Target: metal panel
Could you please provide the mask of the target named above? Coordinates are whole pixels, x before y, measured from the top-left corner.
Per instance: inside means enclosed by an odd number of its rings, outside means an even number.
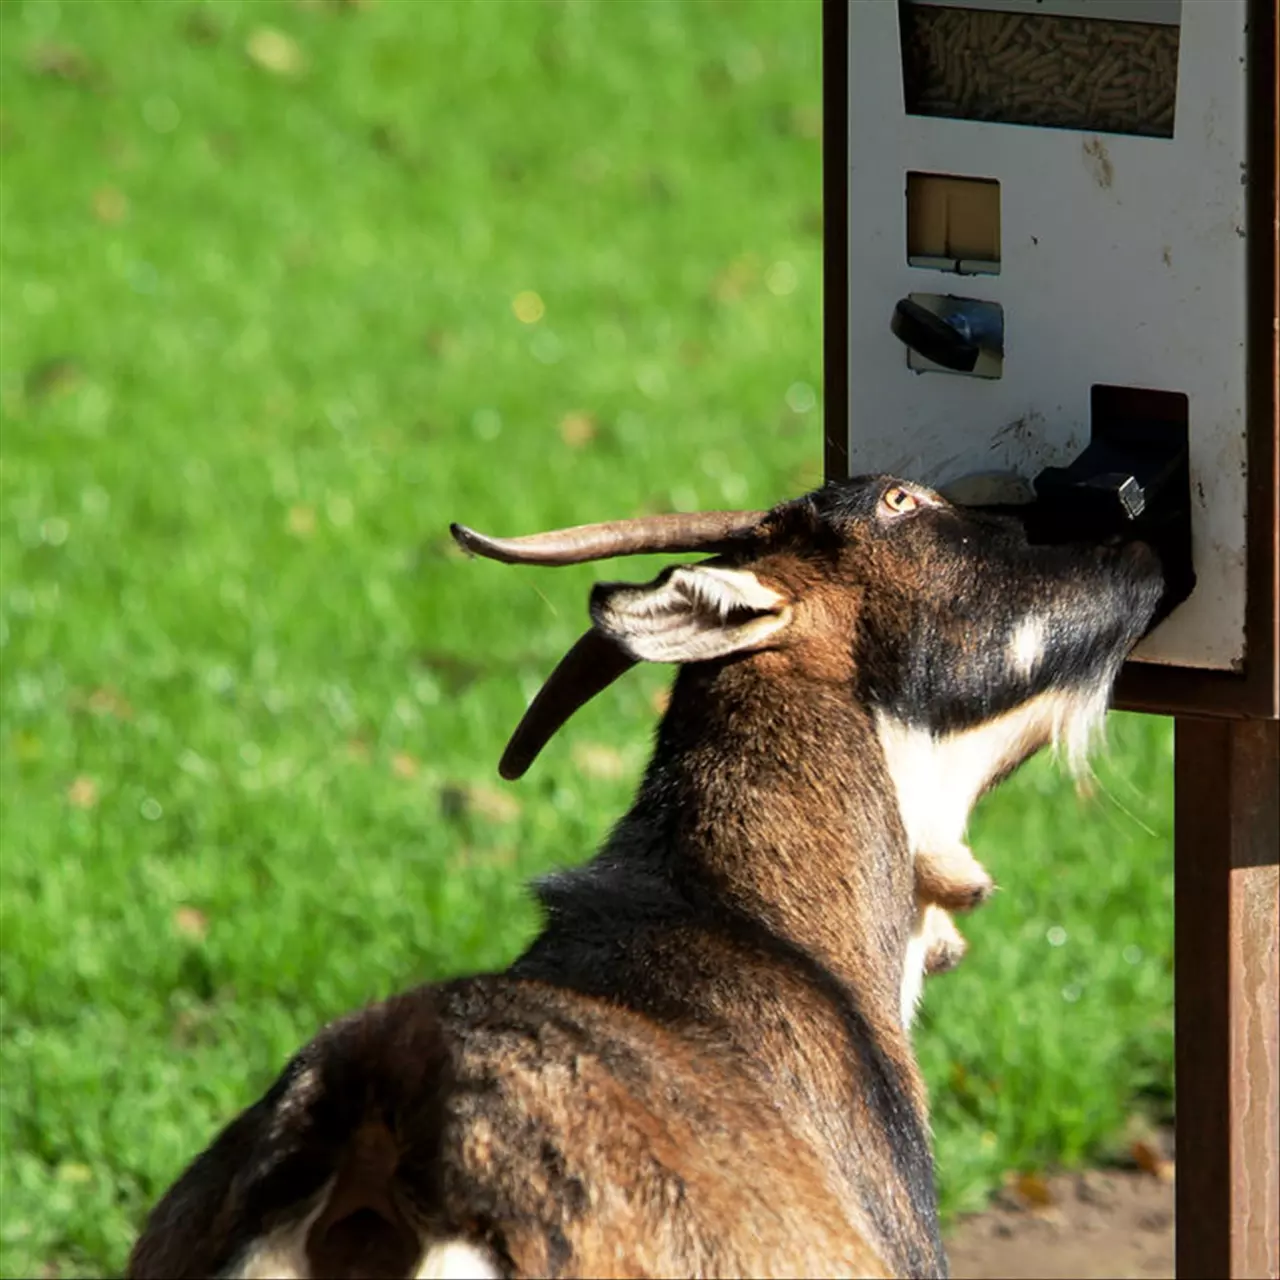
[[[891,471],[936,483],[970,472],[1006,467],[1025,475],[1071,460],[1088,442],[1089,389],[1097,383],[1177,391],[1189,396],[1197,591],[1138,651],[1141,661],[1225,671],[1240,669],[1245,649],[1246,367],[1245,55],[1245,0],[1220,0],[1183,9],[1176,129],[1171,140],[906,115],[904,110],[897,5],[893,0],[857,0],[848,8],[847,335],[850,469]],[[910,170],[993,178],[1001,182],[1002,255],[1000,276],[973,278],[908,265],[905,242],[905,174]],[[887,323],[895,301],[913,292],[962,293],[1001,304],[1005,317],[1004,369],[999,381],[914,372]]]

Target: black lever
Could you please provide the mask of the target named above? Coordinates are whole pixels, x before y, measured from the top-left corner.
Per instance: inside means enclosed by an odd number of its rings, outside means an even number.
[[[891,331],[906,345],[933,362],[958,372],[969,373],[974,370],[981,348],[956,327],[913,300],[905,298],[897,302],[891,321]]]
[[[1068,503],[1114,529],[1147,516],[1148,521],[1162,510],[1167,517],[1171,498],[1182,508],[1187,502],[1166,492],[1180,466],[1185,470],[1187,464],[1185,448],[1171,447],[1167,439],[1137,423],[1129,423],[1122,442],[1105,432],[1095,435],[1086,449],[1066,467],[1046,467],[1033,481],[1038,499],[1048,504]]]

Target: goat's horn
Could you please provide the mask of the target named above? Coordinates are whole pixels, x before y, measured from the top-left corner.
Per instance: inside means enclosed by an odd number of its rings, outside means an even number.
[[[752,530],[767,513],[762,511],[716,511],[688,513],[670,513],[581,526],[508,539],[492,538],[455,523],[449,527],[455,540],[464,550],[506,563],[560,565],[585,562],[618,556],[666,552],[718,551],[727,549],[734,538]]]
[[[535,697],[510,739],[499,764],[499,772],[507,781],[522,777],[546,743],[575,712],[637,663],[610,639],[593,629],[586,632],[565,655]]]

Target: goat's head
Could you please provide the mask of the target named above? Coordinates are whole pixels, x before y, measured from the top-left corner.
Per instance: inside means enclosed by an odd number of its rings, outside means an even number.
[[[454,537],[467,550],[510,563],[561,564],[652,552],[712,552],[710,561],[668,568],[648,585],[598,584],[591,595],[592,628],[566,656],[530,707],[502,757],[503,776],[520,777],[552,734],[574,711],[638,661],[693,663],[728,660],[759,651],[777,653],[795,678],[838,679],[880,724],[887,754],[920,752],[909,743],[951,741],[996,724],[975,781],[975,792],[1050,739],[1061,740],[1077,758],[1104,709],[1118,667],[1154,617],[1164,583],[1159,561],[1144,543],[1082,544],[1033,542],[1017,515],[954,506],[933,490],[889,477],[862,477],[832,484],[766,512],[720,512],[655,516],[512,539],[491,539],[454,525]]]

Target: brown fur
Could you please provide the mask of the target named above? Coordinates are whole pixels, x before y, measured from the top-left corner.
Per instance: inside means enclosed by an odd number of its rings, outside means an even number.
[[[688,852],[687,892],[716,900],[718,911],[619,942],[626,961],[609,976],[626,1000],[592,990],[594,967],[558,944],[554,905],[548,932],[508,974],[419,989],[334,1025],[313,1042],[280,1098],[236,1121],[214,1148],[226,1157],[192,1169],[156,1211],[129,1264],[132,1277],[208,1275],[211,1252],[224,1269],[270,1222],[244,1230],[253,1198],[241,1186],[287,1132],[337,1179],[324,1214],[310,1231],[308,1252],[315,1275],[411,1274],[370,1264],[403,1256],[402,1237],[483,1241],[508,1275],[892,1275],[910,1269],[942,1270],[930,1228],[902,1230],[920,1214],[907,1180],[893,1172],[902,1125],[924,1141],[925,1092],[896,1009],[902,948],[914,914],[910,862],[883,782],[875,775],[871,733],[832,679],[805,684],[808,708],[787,707],[794,736],[778,733],[777,662],[804,659],[761,653],[726,667],[682,671],[664,728],[681,763],[663,783],[680,791],[671,840]],[[625,819],[610,846],[646,836]],[[802,822],[820,838],[797,848],[791,835]],[[735,746],[732,776],[722,766],[724,743]],[[342,1214],[366,1211],[344,1235]],[[222,1232],[223,1253],[208,1246]]]
[[[982,525],[919,489],[920,517],[903,522],[885,505],[897,482],[868,477],[780,507],[701,578],[697,567],[642,587],[600,586],[591,598],[594,628],[630,662],[657,653],[697,653],[680,671],[636,800],[592,863],[541,884],[545,929],[507,972],[421,988],[336,1022],[303,1049],[265,1096],[230,1124],[157,1205],[129,1262],[129,1275],[411,1275],[436,1244],[461,1240],[503,1276],[757,1275],[944,1276],[924,1090],[902,1009],[917,925],[934,921],[931,946],[912,962],[940,968],[964,948],[939,901],[957,905],[958,883],[980,867],[962,847],[913,856],[881,726],[885,715],[930,735],[969,729],[1043,694],[1103,690],[1159,598],[1159,570],[1139,553],[1033,553],[1009,525]],[[1061,666],[1010,676],[992,656],[1019,617],[1055,616]],[[1002,750],[965,783],[978,792],[1018,762]]]

